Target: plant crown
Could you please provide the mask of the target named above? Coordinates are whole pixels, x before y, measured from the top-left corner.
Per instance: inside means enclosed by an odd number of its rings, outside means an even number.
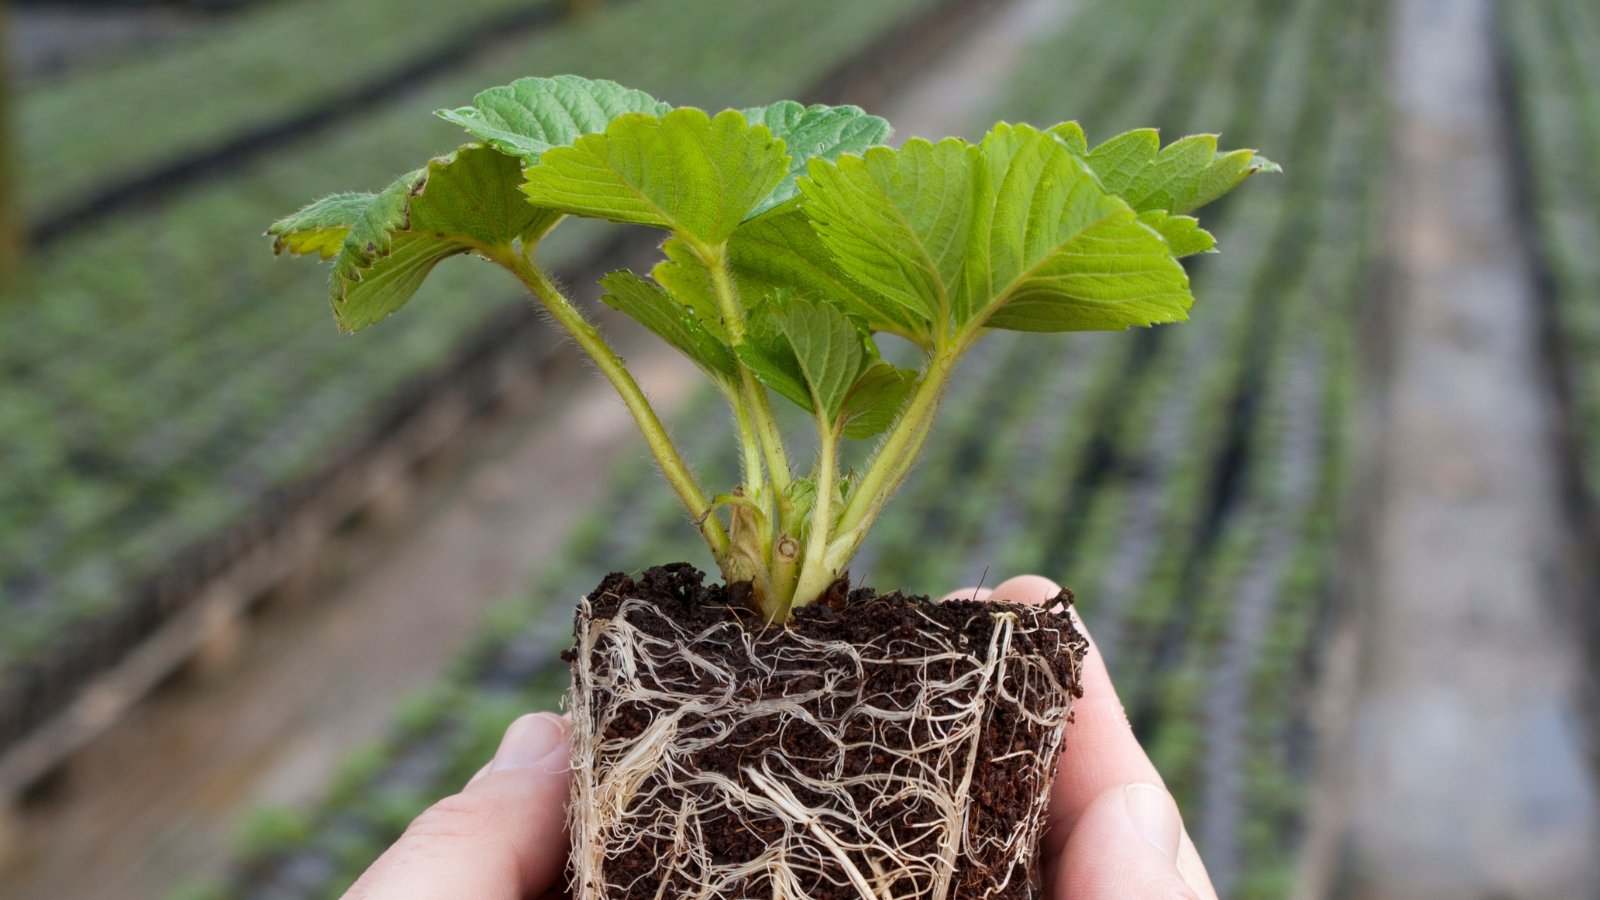
[[[1214,239],[1188,214],[1274,164],[1249,150],[1219,151],[1216,135],[1192,135],[1162,147],[1155,129],[1129,131],[1092,148],[1075,121],[1045,129],[1000,123],[979,141],[911,139],[891,149],[889,123],[856,107],[780,103],[714,114],[668,104],[612,82],[564,76],[526,79],[479,93],[471,106],[437,113],[478,138],[375,192],[324,197],[269,228],[276,251],[332,259],[331,299],[338,325],[353,333],[403,307],[439,261],[468,252],[496,263],[517,277],[619,391],[663,472],[731,585],[749,583],[751,600],[774,622],[821,596],[843,575],[871,525],[914,465],[959,358],[992,329],[1045,332],[1121,329],[1184,320],[1193,300],[1180,257],[1213,250]],[[603,276],[604,302],[633,318],[693,361],[729,402],[742,452],[742,484],[708,497],[619,356],[537,262],[538,242],[569,214],[657,228],[669,233],[649,278],[623,269]],[[816,425],[818,449],[808,474],[796,472],[772,410],[772,395],[798,405]],[[877,341],[887,333],[914,344],[921,364],[907,369],[884,360]],[[840,471],[841,441],[873,439],[878,444],[860,471]]]

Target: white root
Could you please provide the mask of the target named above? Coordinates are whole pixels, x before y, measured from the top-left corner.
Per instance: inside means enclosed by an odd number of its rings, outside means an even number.
[[[608,618],[596,618],[587,599],[579,612],[570,704],[574,725],[572,820],[574,894],[581,900],[610,900],[631,895],[726,900],[757,897],[961,900],[1036,896],[1038,886],[1027,883],[1046,817],[1047,791],[1067,719],[1076,665],[1064,680],[1055,661],[1016,650],[1018,635],[1050,631],[1046,644],[1078,660],[1082,639],[1047,614],[1010,610],[998,613],[987,646],[963,646],[965,637],[932,620],[916,634],[889,633],[862,644],[817,639],[786,629],[753,630],[728,621],[692,633],[642,600],[624,598]],[[980,770],[1004,765],[1007,782],[1039,785],[1012,828],[981,830],[976,814]],[[705,752],[731,748],[740,755],[737,769],[719,772],[701,766]],[[714,850],[731,829],[757,828],[761,834],[736,853]],[[799,745],[827,751],[797,754]],[[976,880],[965,867],[983,866]]]

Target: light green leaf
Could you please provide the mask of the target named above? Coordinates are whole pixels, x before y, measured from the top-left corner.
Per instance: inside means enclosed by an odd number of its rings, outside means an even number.
[[[795,296],[784,304],[778,322],[803,374],[817,410],[830,419],[837,418],[849,390],[868,362],[865,335],[836,308],[826,303]]]
[[[675,300],[691,310],[706,329],[720,340],[727,341],[726,333],[721,320],[721,308],[716,298],[709,271],[690,246],[679,238],[670,238],[661,245],[665,258],[652,269],[651,276],[669,291]],[[752,305],[766,294],[741,292],[741,301],[747,306]]]
[[[1159,131],[1152,128],[1141,128],[1119,134],[1090,150],[1084,158],[1108,192],[1124,197],[1134,183],[1150,166],[1160,149]]]
[[[741,360],[768,386],[831,425],[839,421],[846,399],[865,371],[877,361],[876,351],[863,331],[833,305],[805,298],[779,295],[753,309],[748,321],[747,342],[736,348]]]
[[[935,144],[914,138],[898,150],[875,146],[862,157],[846,156],[834,162],[813,159],[800,186],[817,233],[844,273],[865,287],[877,319],[888,321],[916,322],[913,340],[927,347],[933,341],[933,322],[950,314],[961,277],[973,217],[973,191],[978,162],[976,148],[955,138]]]
[[[899,368],[880,361],[870,367],[856,380],[843,404],[840,418],[844,424],[842,436],[852,439],[868,439],[886,430],[893,425],[901,409],[918,383],[919,374],[912,370]]]
[[[1087,156],[1089,151],[1086,135],[1080,124],[1075,121],[1067,121],[1054,126],[1048,130],[1064,142],[1073,154],[1081,158]]]
[[[1186,275],[1162,237],[1143,222],[1122,198],[1110,194],[1060,140],[1030,127],[1001,124],[988,134],[982,144],[983,178],[982,201],[973,222],[965,286],[958,305],[958,326],[974,319],[991,327],[1030,331],[1108,330],[1182,320],[1192,302]]]
[[[730,384],[737,376],[737,368],[732,352],[722,341],[708,331],[691,310],[678,303],[659,287],[626,270],[618,270],[602,276],[603,301],[608,305],[623,312],[676,348],[714,379]]]
[[[1077,148],[1082,146],[1082,129],[1073,134],[1076,123],[1065,123],[1051,130],[1091,166],[1107,190],[1124,198],[1136,211],[1161,210],[1175,214],[1187,213],[1212,202],[1258,172],[1280,172],[1280,167],[1249,149],[1219,152],[1217,134],[1190,135],[1161,148],[1157,130],[1141,129],[1120,134],[1083,155]]]
[[[785,289],[796,295],[829,302],[841,308],[870,332],[889,332],[917,341],[928,333],[929,322],[899,304],[885,304],[844,272],[821,240],[803,211],[795,210],[761,216],[746,223],[736,231],[729,244],[729,261],[743,298],[760,298]]]
[[[817,495],[816,481],[813,477],[793,479],[789,484],[786,495],[790,509],[790,520],[798,525],[799,534],[791,534],[790,537],[803,541],[807,535],[811,513],[815,506]]]
[[[1138,219],[1162,235],[1175,256],[1180,258],[1200,253],[1213,252],[1215,237],[1200,227],[1197,220],[1191,216],[1171,215],[1161,210],[1150,210],[1139,213]]]
[[[834,164],[815,162],[801,188],[820,237],[848,274],[880,296],[879,307],[912,309],[936,324],[938,316],[947,318],[946,335],[984,326],[1039,331],[1114,329],[1182,319],[1191,301],[1185,274],[1159,233],[1139,221],[1130,205],[1108,192],[1059,137],[1025,126],[1000,125],[978,147],[951,140],[935,145],[913,141],[900,151],[875,148],[863,160],[847,157]]]
[[[316,201],[297,212],[275,222],[268,228],[267,235],[274,238],[273,249],[275,254],[288,253],[293,256],[316,255],[325,260],[337,255],[342,248],[346,237],[355,223],[371,204],[376,195],[368,191],[334,194]]]
[[[477,93],[471,106],[438,110],[437,115],[460,126],[502,152],[521,158],[527,164],[535,164],[543,153],[553,147],[570,145],[583,135],[602,132],[616,117],[633,112],[657,116],[666,114],[672,106],[638,90],[629,89],[611,81],[590,79],[572,75],[522,78],[508,85]]]
[[[746,322],[745,341],[733,347],[739,361],[754,374],[764,385],[808,412],[816,414],[814,400],[805,380],[805,375],[779,322],[781,297],[775,297],[754,307]]]
[[[779,292],[831,302],[872,332],[889,332],[917,341],[928,335],[928,324],[904,308],[878,300],[841,270],[801,210],[780,210],[747,221],[737,229],[728,242],[728,260],[742,304],[748,308]],[[656,281],[667,287],[680,301],[694,308],[710,329],[720,315],[707,269],[688,246],[674,237],[663,244],[666,258],[651,272]],[[713,329],[720,335],[720,323]]]
[[[580,215],[666,228],[691,241],[710,246],[722,244],[785,176],[788,160],[783,144],[763,126],[750,126],[738,111],[727,110],[712,118],[700,110],[683,107],[658,118],[634,114],[618,117],[603,133],[581,137],[571,146],[551,149],[542,155],[539,165],[528,170],[524,191],[534,204]]]
[[[455,153],[431,161],[426,168],[405,175],[375,196],[353,223],[335,262],[331,291],[335,317],[343,330],[357,332],[403,307],[438,262],[456,254],[507,249],[516,241],[534,242],[559,220],[559,214],[526,204],[517,189],[522,177],[517,160],[480,145],[465,145]]]
[[[858,154],[887,140],[891,132],[890,123],[881,117],[869,115],[856,106],[803,105],[794,101],[782,101],[768,106],[746,109],[742,113],[751,124],[764,124],[774,136],[784,141],[791,160],[787,173],[769,195],[751,211],[750,216],[756,216],[790,200],[798,194],[797,182],[812,158],[834,160],[845,153]]]

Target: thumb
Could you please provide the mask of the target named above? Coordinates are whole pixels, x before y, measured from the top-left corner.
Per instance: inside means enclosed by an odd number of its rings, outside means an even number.
[[[419,816],[396,843],[385,852],[345,895],[345,900],[436,900],[457,897],[514,900],[552,888],[562,876],[568,844],[564,829],[570,771],[570,723],[551,712],[520,717],[510,726],[492,762],[461,792],[439,801]]]
[[[1082,812],[1067,840],[1057,875],[1056,897],[1065,900],[1149,900],[1175,898],[1198,900],[1201,896],[1185,880],[1177,864],[1184,830],[1177,807],[1167,790],[1149,783],[1131,782],[1110,787],[1096,796]]]

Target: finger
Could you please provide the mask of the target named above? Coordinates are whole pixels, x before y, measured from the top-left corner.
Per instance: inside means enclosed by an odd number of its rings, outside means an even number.
[[[962,588],[946,594],[940,598],[940,602],[955,600],[963,600],[984,601],[990,599],[993,590],[974,586]]]
[[[1197,847],[1186,830],[1182,833],[1177,864],[1180,873],[1188,885],[1204,900],[1217,900],[1218,896]]]
[[[1178,865],[1183,829],[1176,805],[1165,789],[1150,783],[1135,783],[1111,786],[1086,804],[1065,847],[1065,854],[1057,868],[1055,896],[1060,900],[1126,900],[1130,898],[1184,898],[1201,900],[1201,895],[1184,880]]]
[[[1035,575],[1023,575],[1010,578],[996,586],[987,598],[994,601],[1025,603],[1041,605],[1053,600],[1062,593],[1062,587],[1049,579]]]
[[[557,887],[567,853],[564,825],[570,775],[570,724],[550,712],[521,717],[511,725],[487,771],[454,796],[443,799],[422,814],[346,894],[346,900],[434,900],[468,896],[485,900],[516,900]]]
[[[1089,637],[1090,645],[1079,676],[1084,695],[1073,702],[1073,721],[1068,725],[1051,800],[1050,823],[1046,833],[1045,859],[1055,859],[1080,815],[1091,801],[1112,786],[1133,781],[1161,785],[1162,780],[1135,737],[1101,656]],[[1033,574],[1008,579],[996,587],[990,599],[1043,604],[1057,598],[1063,590],[1054,581]],[[1088,631],[1073,609],[1074,620],[1087,639]]]
[[[1072,720],[1067,727],[1051,801],[1049,851],[1058,850],[1061,840],[1074,829],[1077,820],[1089,803],[1111,786],[1129,782],[1142,782],[1164,786],[1162,779],[1135,736],[1101,655],[1091,639],[1079,673],[1083,694],[1072,703]]]

